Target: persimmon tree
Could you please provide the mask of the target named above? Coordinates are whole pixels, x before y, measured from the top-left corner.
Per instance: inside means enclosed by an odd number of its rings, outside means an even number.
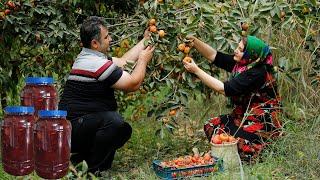
[[[8,105],[17,105],[19,100],[19,88],[16,84],[21,84],[26,76],[53,76],[59,89],[64,82],[67,73],[68,73],[77,53],[81,50],[81,45],[79,35],[79,26],[86,17],[90,15],[99,15],[104,16],[117,14],[130,9],[133,13],[131,6],[133,2],[124,2],[123,0],[115,1],[96,1],[72,0],[52,1],[46,0],[42,1],[36,0],[21,0],[17,1],[14,0],[10,1],[4,1],[0,2],[0,59],[0,91],[1,107]]]
[[[138,119],[143,113],[155,117],[164,125],[156,132],[163,132],[163,129],[173,130],[177,124],[177,116],[189,120],[187,104],[195,95],[200,93],[205,99],[211,91],[205,86],[193,75],[185,71],[182,61],[185,58],[190,57],[194,59],[200,67],[213,76],[218,75],[220,71],[213,65],[209,63],[194,50],[190,41],[186,40],[186,36],[195,35],[221,52],[232,53],[242,37],[247,34],[263,37],[268,44],[273,32],[283,29],[296,30],[301,34],[302,41],[300,48],[308,49],[314,55],[312,61],[315,70],[308,73],[315,78],[314,84],[318,84],[320,63],[319,58],[319,3],[314,0],[306,1],[300,1],[238,0],[227,1],[209,0],[186,0],[182,1],[166,0],[127,1],[79,0],[45,1],[20,0],[22,1],[10,1],[14,6],[8,5],[8,0],[0,5],[0,63],[1,67],[0,76],[2,106],[12,103],[7,93],[16,90],[16,84],[27,76],[53,76],[56,80],[60,90],[73,61],[80,50],[79,26],[88,15],[96,15],[104,17],[109,24],[110,35],[112,36],[112,55],[120,57],[142,38],[143,33],[146,28],[152,28],[152,37],[144,43],[156,45],[156,49],[153,58],[148,66],[146,78],[143,85],[139,91],[129,94],[118,93],[119,110],[123,112],[130,107],[134,107],[132,113],[132,120]],[[300,69],[289,66],[288,57],[283,57],[276,61],[280,68],[279,75],[284,76],[287,81],[295,83],[291,73]],[[167,98],[159,100],[156,95],[166,86]],[[129,63],[126,68],[130,71],[136,65]],[[181,43],[185,47],[181,51]],[[20,92],[15,92],[14,98]],[[150,23],[151,18],[155,21]]]
[[[318,33],[315,29],[319,26],[319,4],[314,1],[300,1],[296,2],[284,1],[258,1],[254,0],[248,1],[238,0],[225,2],[215,1],[196,0],[174,1],[167,0],[160,3],[156,0],[141,3],[135,14],[124,20],[120,24],[117,28],[119,33],[125,29],[125,33],[135,35],[142,32],[147,27],[154,28],[151,38],[146,44],[154,44],[156,48],[153,59],[149,65],[148,73],[141,91],[154,93],[153,92],[160,89],[165,86],[169,87],[169,91],[166,99],[160,103],[153,103],[153,107],[148,109],[148,116],[156,115],[156,119],[171,131],[175,128],[175,117],[182,115],[185,120],[189,118],[186,106],[187,102],[198,92],[202,93],[205,97],[209,90],[196,78],[191,74],[186,72],[181,61],[187,56],[192,57],[197,62],[200,67],[213,76],[218,74],[220,71],[210,64],[191,48],[189,48],[187,53],[179,51],[179,45],[183,44],[188,46],[189,42],[185,37],[189,35],[195,35],[215,48],[220,51],[232,54],[241,38],[247,34],[252,35],[256,35],[264,37],[268,44],[273,32],[283,29],[296,30],[300,32],[305,44],[310,51],[318,52],[319,46],[319,41],[314,40]],[[291,77],[290,72],[295,67],[288,67],[287,57],[282,57],[277,63],[280,67],[279,75],[283,76],[290,82],[295,83],[295,79]],[[137,92],[135,97],[142,97],[132,101],[128,98],[133,104],[139,102],[143,104],[143,93]],[[114,52],[116,54],[124,50],[121,46],[118,46]],[[126,36],[125,39],[136,43],[136,38]],[[138,105],[132,115],[139,113]],[[125,102],[121,107],[125,109],[127,104]],[[159,32],[164,33],[160,38]],[[160,132],[164,129],[160,129],[156,132]]]

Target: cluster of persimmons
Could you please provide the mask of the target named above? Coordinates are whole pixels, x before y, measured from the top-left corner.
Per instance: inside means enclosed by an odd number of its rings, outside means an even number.
[[[198,154],[196,152],[193,156],[189,156],[181,157],[174,159],[170,161],[163,161],[159,164],[164,168],[179,169],[187,169],[180,172],[178,172],[182,174],[177,174],[177,172],[172,172],[172,177],[175,178],[178,176],[185,176],[183,177],[191,176],[195,174],[202,174],[214,172],[218,172],[219,170],[218,166],[214,166],[216,163],[215,158],[211,157],[209,153],[205,153],[202,157]],[[212,166],[207,166],[210,165]]]
[[[216,144],[228,144],[237,142],[237,139],[233,136],[229,135],[226,133],[220,133],[222,134],[217,134],[212,136],[211,141],[211,143]]]
[[[149,28],[150,32],[155,33],[157,32],[157,28],[155,24],[156,23],[156,19],[153,18],[149,20]],[[165,31],[163,30],[159,30],[158,33],[159,37],[162,38],[165,36]]]
[[[1,20],[5,19],[6,15],[12,14],[10,13],[13,11],[17,11],[19,10],[19,6],[16,6],[12,1],[8,1],[6,5],[5,10],[0,12],[0,20]]]
[[[191,62],[191,58],[189,57],[189,53],[191,49],[194,45],[194,44],[193,40],[192,42],[186,43],[184,42],[178,45],[178,50],[184,53],[185,55],[184,59],[182,60],[185,61],[190,63]]]

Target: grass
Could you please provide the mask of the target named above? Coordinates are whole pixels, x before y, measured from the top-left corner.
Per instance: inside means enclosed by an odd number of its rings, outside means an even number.
[[[244,165],[245,175],[245,179],[319,179],[320,175],[319,171],[320,163],[319,145],[320,139],[320,118],[298,123],[288,119],[284,121],[286,125],[284,137],[276,142],[267,151],[263,162],[259,162],[254,165]],[[196,122],[195,129],[195,136],[191,136],[185,131],[186,136],[179,136],[179,134],[174,136],[167,134],[166,138],[160,139],[156,136],[152,136],[155,125],[147,122],[154,120],[152,119],[146,119],[133,123],[134,132],[133,137],[127,145],[117,153],[112,171],[113,174],[120,179],[154,179],[156,178],[153,172],[150,172],[150,165],[153,159],[172,159],[181,156],[192,154],[191,147],[197,147],[204,151],[210,151],[210,147],[203,138],[204,134],[201,132],[203,121]],[[240,179],[239,172],[229,172],[206,178],[225,179]],[[202,103],[193,102],[194,107],[204,106]],[[216,101],[211,101],[213,109],[218,106],[214,106]]]
[[[299,39],[297,33],[278,31],[271,40],[271,45],[278,48],[273,51],[275,63],[279,63],[277,60],[282,57],[289,59],[290,68],[301,67],[301,71],[292,75],[295,80],[295,83],[288,82],[282,73],[279,77],[280,91],[284,107],[284,116],[281,118],[285,126],[283,130],[284,135],[265,151],[263,158],[255,164],[244,164],[244,179],[251,179],[320,179],[320,124],[319,85],[310,86],[312,78],[308,76],[306,72],[310,73],[315,71],[311,66],[310,60],[311,56],[303,48],[299,48]],[[230,112],[231,110],[226,108],[227,103],[226,98],[221,95],[212,94],[212,98],[209,100],[198,99],[189,103],[191,120],[185,120],[180,117],[176,118],[179,125],[173,135],[165,131],[164,139],[155,135],[155,130],[162,126],[160,121],[156,121],[154,117],[142,117],[135,121],[128,120],[133,128],[133,134],[131,139],[122,148],[117,151],[112,169],[109,172],[113,179],[158,179],[152,169],[151,166],[152,161],[157,159],[166,160],[192,154],[192,148],[196,147],[203,151],[210,151],[211,149],[206,140],[202,129],[205,120],[210,117]],[[241,179],[239,169],[221,173],[216,175],[203,178],[193,178],[196,179]],[[0,175],[1,179],[17,179],[7,174],[0,167]],[[34,174],[20,179],[40,179]],[[205,114],[206,109],[210,110]]]

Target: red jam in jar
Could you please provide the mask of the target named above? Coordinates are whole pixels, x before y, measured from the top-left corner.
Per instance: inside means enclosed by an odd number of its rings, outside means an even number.
[[[38,176],[47,179],[56,179],[64,177],[68,173],[70,156],[71,144],[71,123],[66,119],[67,113],[66,111],[58,110],[39,110],[39,117],[37,121],[34,126],[34,146],[35,170]]]
[[[6,173],[16,176],[20,176],[27,175],[33,172],[34,168],[34,153],[33,149],[34,145],[33,136],[33,126],[35,122],[36,118],[33,114],[34,112],[34,107],[14,106],[9,106],[5,108],[5,113],[4,119],[1,123],[1,151],[3,168]]]
[[[21,104],[24,106],[31,106],[35,108],[35,116],[38,116],[38,110],[57,110],[58,108],[58,99],[59,99],[57,90],[54,86],[54,79],[49,77],[28,77],[24,80],[26,81],[26,86],[22,89],[21,94]]]

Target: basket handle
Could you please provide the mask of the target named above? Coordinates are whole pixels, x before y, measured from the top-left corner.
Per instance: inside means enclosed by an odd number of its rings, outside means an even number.
[[[240,169],[240,172],[241,180],[244,180],[244,175],[243,166],[242,165],[240,156],[238,152],[236,152],[237,157],[238,157]],[[233,149],[233,151],[234,151],[234,150]]]
[[[211,135],[218,135],[218,132],[216,132],[220,130],[223,131],[223,133],[228,134],[225,130],[219,127],[217,127],[213,130],[213,134]]]

